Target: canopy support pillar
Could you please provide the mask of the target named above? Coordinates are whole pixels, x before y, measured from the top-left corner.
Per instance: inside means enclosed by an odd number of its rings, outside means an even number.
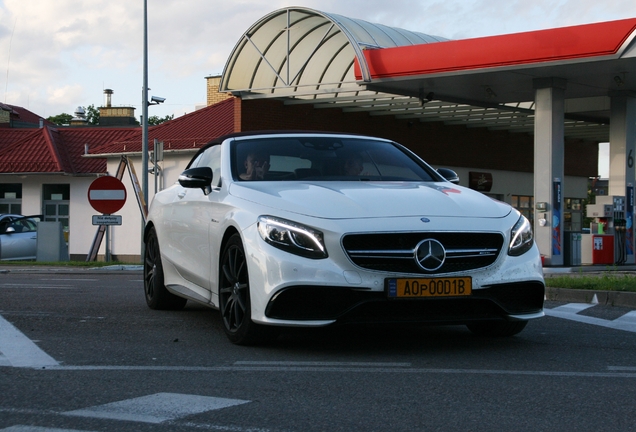
[[[564,175],[564,130],[565,96],[566,80],[558,78],[540,78],[533,81],[535,92],[534,158],[534,188],[535,210],[534,230],[535,238],[541,254],[545,256],[545,265],[554,266],[564,265],[563,252],[563,233],[562,229],[563,201],[562,195]]]
[[[624,197],[623,220],[614,220],[616,238],[624,241],[615,242],[615,261],[619,263],[634,264],[635,260],[634,251],[634,229],[633,225],[634,211],[634,196],[635,176],[634,161],[636,157],[636,92],[610,92],[611,103],[610,126],[610,148],[609,195],[616,197]],[[618,217],[621,213],[619,209]]]

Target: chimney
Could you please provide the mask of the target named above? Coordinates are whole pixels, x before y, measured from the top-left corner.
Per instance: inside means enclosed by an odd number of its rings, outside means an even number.
[[[99,126],[129,126],[140,125],[136,120],[134,113],[135,108],[133,107],[122,106],[114,107],[112,105],[112,94],[115,92],[111,89],[104,89],[105,102],[105,106],[99,107]]]
[[[74,112],[75,116],[70,121],[69,125],[72,126],[87,126],[88,124],[85,110],[82,106],[78,106]]]
[[[111,107],[112,105],[111,100],[112,94],[115,92],[111,89],[106,89],[104,90],[105,100],[105,106],[107,107]]]

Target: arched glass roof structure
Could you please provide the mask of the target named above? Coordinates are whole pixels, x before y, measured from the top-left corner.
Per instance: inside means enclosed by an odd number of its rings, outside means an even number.
[[[363,111],[372,116],[388,115],[414,121],[433,122],[533,134],[535,115],[533,80],[556,76],[567,81],[566,98],[565,137],[602,142],[609,140],[609,94],[615,90],[625,90],[627,86],[615,86],[633,69],[636,58],[633,53],[634,34],[628,31],[632,21],[599,23],[604,33],[620,24],[619,34],[606,37],[600,42],[611,47],[617,44],[621,48],[610,53],[595,50],[596,27],[588,25],[457,41],[300,7],[291,7],[274,11],[253,24],[239,40],[227,61],[218,91],[229,92],[243,99],[280,98],[286,105],[313,104],[315,108],[338,108],[345,112]],[[458,64],[457,68],[434,72],[426,70],[400,74],[394,60],[384,61],[394,51],[403,64],[427,63],[428,56]],[[572,48],[573,41],[580,41],[573,46],[580,50],[566,59],[544,52],[547,46],[557,53]],[[526,46],[518,41],[524,39],[541,41],[538,51],[526,55]],[[504,63],[510,53],[521,54],[522,59],[513,64]],[[376,73],[379,65],[400,76],[381,76]],[[578,35],[567,39],[559,36],[562,32]],[[453,45],[465,50],[460,59]],[[407,52],[418,52],[413,60]]]
[[[257,94],[273,96],[301,96],[308,97],[327,94],[331,95],[346,92],[359,92],[361,88],[354,75],[354,60],[359,61],[365,81],[369,81],[370,77],[362,51],[367,48],[382,48],[421,44],[446,40],[442,38],[322,12],[305,8],[293,7],[275,11],[264,17],[249,28],[236,45],[227,62],[220,85],[220,91],[239,93],[246,99]]]

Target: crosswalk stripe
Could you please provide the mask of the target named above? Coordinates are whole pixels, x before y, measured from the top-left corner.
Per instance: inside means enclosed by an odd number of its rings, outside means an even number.
[[[0,358],[0,365],[8,363],[10,365],[16,367],[31,367],[35,368],[60,365],[57,361],[43,351],[33,342],[0,315],[0,349],[3,355]]]
[[[552,309],[550,310],[557,311],[567,313],[578,313],[590,308],[596,306],[595,304],[581,303],[572,303],[566,304]]]
[[[631,311],[626,314],[614,320],[614,322],[618,322],[623,323],[636,325],[636,311]]]
[[[554,317],[613,329],[636,333],[636,311],[632,311],[621,317],[614,320],[607,320],[588,316],[580,315],[577,313],[596,305],[592,304],[585,304],[574,303],[552,308],[554,309],[544,308],[545,315]]]
[[[65,415],[131,421],[156,424],[186,416],[248,403],[249,401],[244,400],[220,398],[185,394],[166,393],[155,394],[72,411],[64,412]]]

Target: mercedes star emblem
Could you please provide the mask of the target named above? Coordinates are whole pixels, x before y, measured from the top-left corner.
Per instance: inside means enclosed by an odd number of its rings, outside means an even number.
[[[415,259],[417,263],[423,270],[431,272],[439,269],[444,264],[446,256],[446,252],[442,244],[438,241],[434,239],[426,239],[417,244],[415,251]]]

